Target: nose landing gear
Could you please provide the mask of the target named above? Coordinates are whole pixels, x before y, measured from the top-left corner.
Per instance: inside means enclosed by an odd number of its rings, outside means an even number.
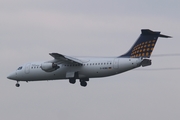
[[[17,80],[17,83],[15,85],[16,87],[20,87],[20,85]]]

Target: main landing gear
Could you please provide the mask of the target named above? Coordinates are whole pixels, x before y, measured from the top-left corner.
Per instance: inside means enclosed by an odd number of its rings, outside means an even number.
[[[74,78],[70,78],[69,81],[71,84],[75,84],[76,83],[76,79]]]
[[[80,84],[82,87],[86,87],[87,86],[87,82],[85,81],[89,81],[89,78],[83,78],[85,79],[80,79]]]
[[[86,87],[87,86],[87,82],[85,81],[81,81],[80,84],[82,87]]]
[[[15,86],[18,87],[20,87],[20,83],[19,85],[18,80]]]
[[[82,87],[86,87],[87,86],[87,82],[85,81],[89,81],[88,77],[87,79],[80,79],[79,82],[80,80],[80,84]],[[76,79],[74,78],[70,78],[69,81],[69,83],[74,84],[76,83]]]

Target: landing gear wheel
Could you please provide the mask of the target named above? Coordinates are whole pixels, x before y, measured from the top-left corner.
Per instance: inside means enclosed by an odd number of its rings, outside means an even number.
[[[72,78],[70,80],[69,78],[69,82],[72,84],[75,84],[76,83],[76,79]]]
[[[16,83],[16,87],[20,87],[20,84],[18,83]]]
[[[80,84],[81,86],[86,87],[87,86],[87,82],[85,81],[81,81]]]

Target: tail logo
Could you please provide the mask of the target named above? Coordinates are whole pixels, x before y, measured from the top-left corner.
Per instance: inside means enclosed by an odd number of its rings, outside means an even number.
[[[141,57],[147,57],[151,56],[151,54],[153,50],[157,40],[149,40],[151,41],[147,41],[139,44],[134,47],[133,49],[130,57],[132,58]]]
[[[143,29],[141,30],[141,34],[140,36],[134,44],[127,53],[124,54],[118,57],[126,57],[137,58],[141,57],[145,58],[149,58],[151,55],[157,41],[158,37],[169,38],[171,38],[171,36],[164,35],[159,32],[152,31],[148,29]]]

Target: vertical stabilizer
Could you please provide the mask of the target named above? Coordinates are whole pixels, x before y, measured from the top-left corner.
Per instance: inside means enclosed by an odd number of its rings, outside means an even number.
[[[160,34],[160,32],[150,31],[152,30],[147,29],[143,29],[141,30],[141,34],[140,36],[128,52],[118,57],[126,57],[137,58],[139,57],[148,58],[150,57],[152,53],[158,38],[159,37],[167,38],[171,38],[172,37]]]

